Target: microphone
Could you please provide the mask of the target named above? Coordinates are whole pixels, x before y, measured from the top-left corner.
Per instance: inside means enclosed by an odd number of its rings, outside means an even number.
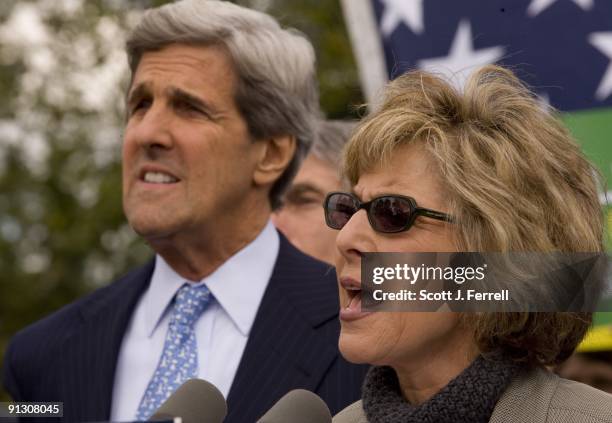
[[[259,423],[332,423],[332,418],[331,413],[323,400],[315,394],[309,391],[302,389],[297,389],[289,392],[285,395],[256,422]]]
[[[222,423],[227,413],[227,406],[224,398],[220,391],[213,385],[206,381],[199,379],[190,379],[183,384],[159,407],[148,421],[170,420],[176,417],[180,417],[183,423]]]

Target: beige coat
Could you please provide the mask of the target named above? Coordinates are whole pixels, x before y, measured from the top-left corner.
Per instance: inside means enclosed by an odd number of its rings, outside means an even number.
[[[490,423],[612,423],[612,395],[583,384],[563,379],[552,373],[543,369],[537,369],[514,379],[499,400],[490,419]],[[361,405],[361,400],[344,409],[333,418],[333,423],[368,423]]]

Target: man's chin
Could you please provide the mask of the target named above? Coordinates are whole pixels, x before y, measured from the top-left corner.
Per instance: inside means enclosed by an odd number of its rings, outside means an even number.
[[[150,244],[162,242],[172,237],[176,232],[176,228],[166,222],[162,222],[146,220],[133,219],[128,222],[137,235],[138,235]]]

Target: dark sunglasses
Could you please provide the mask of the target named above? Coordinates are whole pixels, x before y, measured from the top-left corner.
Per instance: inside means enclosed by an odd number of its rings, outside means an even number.
[[[417,216],[423,216],[438,220],[452,222],[451,217],[447,214],[429,209],[419,207],[413,198],[399,195],[386,195],[375,198],[370,201],[363,203],[353,194],[341,192],[330,192],[326,197],[323,204],[326,223],[330,228],[338,230],[342,229],[354,214],[362,209],[366,210],[369,222],[374,230],[383,233],[394,233],[408,230],[413,224]]]

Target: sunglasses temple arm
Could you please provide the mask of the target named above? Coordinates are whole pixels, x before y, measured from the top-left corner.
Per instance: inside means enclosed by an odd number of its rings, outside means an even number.
[[[417,212],[421,215],[431,218],[444,221],[451,222],[453,221],[451,217],[448,215],[444,213],[429,209],[423,208],[419,208],[418,207]]]

